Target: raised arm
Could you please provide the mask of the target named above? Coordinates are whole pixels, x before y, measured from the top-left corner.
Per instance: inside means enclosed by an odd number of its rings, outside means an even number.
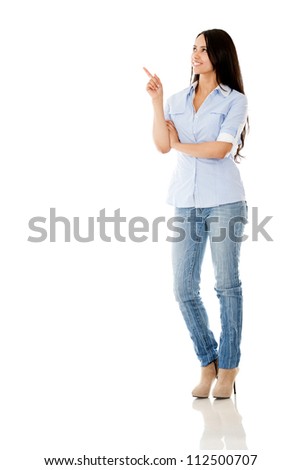
[[[159,151],[162,153],[167,153],[171,150],[170,143],[169,132],[167,126],[164,115],[163,102],[163,89],[162,84],[159,78],[156,74],[152,75],[144,66],[143,68],[150,79],[146,87],[147,92],[151,96],[152,100],[153,108],[154,112],[153,129],[153,139],[157,149]]]

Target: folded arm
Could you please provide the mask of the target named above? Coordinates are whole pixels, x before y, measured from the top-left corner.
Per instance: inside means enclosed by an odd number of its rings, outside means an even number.
[[[216,141],[211,142],[205,142],[193,144],[184,144],[180,142],[175,142],[170,146],[174,149],[182,153],[184,153],[192,157],[201,158],[209,158],[222,159],[231,151],[232,147],[232,143],[226,142]]]
[[[171,148],[192,157],[201,158],[206,158],[223,159],[231,152],[235,153],[238,145],[241,133],[247,118],[247,100],[245,95],[240,95],[232,105],[227,114],[223,122],[218,136],[216,141],[203,142],[199,143],[190,143],[188,144],[180,142],[178,133],[172,120],[168,120],[166,121],[169,132],[170,144]]]
[[[172,121],[167,120],[166,122],[169,132],[170,143],[170,147],[180,152],[192,157],[201,158],[209,158],[222,159],[231,151],[232,147],[232,143],[228,142],[220,141],[216,141],[197,143],[193,144],[189,143],[181,143],[179,139],[177,131]]]

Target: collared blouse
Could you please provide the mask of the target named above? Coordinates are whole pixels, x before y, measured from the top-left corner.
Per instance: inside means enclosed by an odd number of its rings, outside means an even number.
[[[181,152],[177,152],[177,162],[170,183],[166,202],[177,207],[196,207],[200,208],[211,207],[223,204],[245,200],[245,194],[243,185],[237,165],[233,159],[240,141],[241,133],[246,123],[247,115],[247,99],[245,95],[225,85],[219,85],[210,93],[196,113],[193,103],[197,81],[189,87],[173,95],[167,100],[165,108],[165,119],[173,121],[178,133],[181,143],[187,143],[191,144],[214,141],[220,141],[232,143],[232,147],[229,153],[223,158],[196,158]]]

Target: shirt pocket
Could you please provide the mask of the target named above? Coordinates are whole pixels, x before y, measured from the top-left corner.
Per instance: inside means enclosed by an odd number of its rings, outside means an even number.
[[[213,111],[209,113],[209,119],[212,124],[220,127],[224,121],[226,116],[225,114],[220,112]]]
[[[170,105],[170,109],[169,112],[171,116],[173,116],[180,115],[185,113],[185,105],[181,104],[172,104],[174,105]]]
[[[181,103],[175,103],[171,105],[170,106],[169,115],[171,120],[174,124],[179,136],[181,142],[182,141],[186,141],[187,123],[187,116],[185,104]]]
[[[215,112],[210,112],[203,117],[203,120],[204,130],[206,134],[206,139],[210,140],[215,141],[220,133],[221,128],[226,116],[225,115],[224,113],[213,111]]]

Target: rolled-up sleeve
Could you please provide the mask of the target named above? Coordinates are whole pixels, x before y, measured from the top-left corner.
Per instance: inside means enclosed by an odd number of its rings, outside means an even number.
[[[248,104],[246,96],[240,93],[236,98],[229,110],[221,126],[219,134],[216,140],[219,141],[228,142],[233,144],[233,147],[231,153],[236,149],[240,142],[241,133],[246,123],[248,112]]]

